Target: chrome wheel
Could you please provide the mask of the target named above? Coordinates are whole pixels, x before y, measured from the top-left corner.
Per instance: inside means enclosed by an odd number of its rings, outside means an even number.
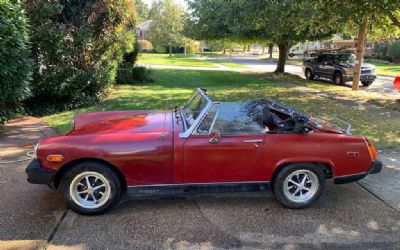
[[[303,169],[305,170],[299,170],[295,171],[289,175],[287,177],[284,182],[284,194],[286,198],[293,202],[298,203],[303,203],[308,201],[314,197],[318,190],[319,186],[319,182],[318,178],[316,174],[309,170]]]
[[[102,206],[110,199],[111,193],[111,187],[109,182],[104,175],[97,172],[82,172],[74,177],[70,185],[69,190],[70,196],[75,203],[81,207],[89,209],[93,209],[98,208]]]

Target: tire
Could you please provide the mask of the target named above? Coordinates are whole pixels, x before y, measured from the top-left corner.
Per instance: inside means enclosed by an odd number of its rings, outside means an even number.
[[[373,82],[374,81],[363,81],[361,82],[364,87],[366,87],[370,86]]]
[[[323,192],[326,180],[324,173],[319,167],[313,164],[300,163],[298,164],[292,164],[288,165],[281,170],[276,177],[273,183],[273,193],[276,200],[282,205],[287,208],[296,209],[304,208],[308,207],[318,200]],[[304,189],[300,189],[295,184],[296,181],[300,185],[304,185],[303,187],[308,189],[308,192]],[[301,184],[302,179],[307,177],[305,184]]]
[[[289,53],[288,57],[289,56],[290,57],[294,57],[296,55],[293,53]]]
[[[344,81],[343,76],[341,72],[335,72],[333,78],[333,82],[336,84],[340,85],[344,85],[345,82]]]
[[[85,161],[77,164],[70,169],[62,178],[60,182],[60,191],[68,207],[79,214],[88,215],[102,214],[110,209],[120,200],[122,191],[120,180],[115,172],[110,168],[104,164],[91,161]],[[91,187],[88,192],[88,181]]]
[[[306,79],[310,80],[314,80],[315,76],[312,72],[311,69],[307,68],[305,71],[305,75]]]

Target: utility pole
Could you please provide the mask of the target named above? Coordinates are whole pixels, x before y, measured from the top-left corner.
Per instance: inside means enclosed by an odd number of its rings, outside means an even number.
[[[357,44],[356,57],[355,67],[353,79],[352,90],[357,91],[359,90],[359,84],[361,72],[361,66],[363,62],[365,50],[365,46],[367,27],[368,17],[365,13],[360,24],[359,29]]]

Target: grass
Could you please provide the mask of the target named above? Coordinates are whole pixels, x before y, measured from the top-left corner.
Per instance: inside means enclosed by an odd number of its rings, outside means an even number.
[[[152,65],[161,65],[176,66],[199,67],[206,67],[217,68],[218,66],[212,63],[205,61],[192,58],[188,57],[194,55],[183,56],[185,55],[179,54],[175,55],[175,54],[170,57],[168,54],[141,54],[140,58],[139,59],[139,63],[143,64]]]
[[[400,76],[400,64],[389,64],[377,63],[379,64],[374,64],[376,67],[376,74],[378,75],[395,76]]]
[[[352,134],[367,136],[380,148],[387,147],[398,147],[400,143],[400,122],[390,119],[385,119],[380,115],[356,108],[319,95],[299,91],[295,89],[286,87],[273,80],[266,80],[265,75],[222,71],[203,71],[187,70],[153,69],[155,81],[149,84],[135,85],[116,85],[111,94],[106,100],[90,107],[69,111],[44,117],[44,120],[61,133],[66,133],[70,128],[70,120],[75,113],[79,113],[106,110],[153,109],[170,109],[183,103],[188,99],[196,88],[201,87],[208,88],[210,96],[215,100],[223,101],[232,100],[243,100],[269,97],[310,113],[327,113],[351,122],[353,125]]]
[[[396,111],[400,111],[400,100],[396,96],[388,94],[379,93],[364,91],[362,88],[358,91],[351,91],[351,86],[346,86],[336,85],[328,81],[312,81],[304,79],[294,75],[287,74],[281,79],[277,78],[277,80],[281,80],[286,81],[290,80],[290,84],[291,83],[303,86],[320,90],[336,96],[340,96],[348,98],[355,100],[359,102],[368,102],[372,104]]]

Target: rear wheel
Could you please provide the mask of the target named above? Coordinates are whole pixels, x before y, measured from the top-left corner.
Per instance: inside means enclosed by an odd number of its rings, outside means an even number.
[[[311,69],[307,68],[305,71],[305,75],[306,79],[310,80],[314,80],[315,76],[312,72]]]
[[[344,85],[345,82],[344,81],[343,76],[341,72],[335,72],[333,78],[333,82],[338,85]]]
[[[295,209],[308,207],[318,200],[324,190],[325,184],[325,176],[322,170],[318,166],[311,164],[292,164],[283,168],[276,177],[273,184],[273,190],[275,198],[284,206],[288,208],[293,208]]]
[[[370,86],[373,82],[374,81],[361,81],[362,85],[366,87]]]
[[[97,162],[83,162],[76,165],[64,175],[60,183],[60,191],[68,207],[77,213],[89,215],[90,214],[100,214],[105,212],[111,208],[120,200],[121,194],[121,184],[117,176],[112,169],[105,165]]]

